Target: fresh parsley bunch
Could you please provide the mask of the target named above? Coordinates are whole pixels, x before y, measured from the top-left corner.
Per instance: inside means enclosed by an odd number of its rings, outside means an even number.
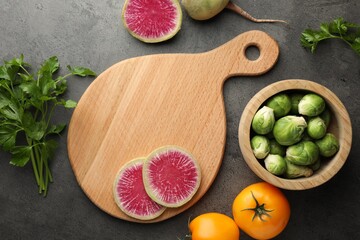
[[[356,53],[360,55],[360,25],[353,23],[347,22],[342,18],[338,18],[329,23],[322,23],[320,26],[320,30],[306,29],[301,35],[301,43],[304,48],[309,48],[312,53],[314,53],[317,47],[318,43],[324,40],[329,39],[340,39],[347,43]]]
[[[73,75],[82,76],[93,76],[97,75],[91,70],[83,67],[72,67],[68,66],[69,73],[64,76],[54,76],[60,66],[58,59],[55,55],[44,61],[38,70],[36,76],[27,71],[31,66],[25,62],[22,54],[19,58],[15,58],[9,61],[5,61],[4,65],[0,66],[0,145],[4,151],[11,153],[11,158],[10,163],[16,166],[22,167],[31,162],[36,181],[39,188],[39,192],[46,196],[49,182],[53,181],[49,163],[57,146],[54,135],[59,135],[65,128],[66,124],[55,124],[52,120],[54,110],[59,106],[67,108],[75,108],[76,102],[72,100],[65,100],[61,98],[67,88],[67,78]]]

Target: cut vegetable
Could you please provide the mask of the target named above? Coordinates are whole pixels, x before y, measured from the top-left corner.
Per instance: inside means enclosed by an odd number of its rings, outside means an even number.
[[[143,170],[143,174],[145,190],[154,201],[166,207],[178,207],[183,205],[189,201],[194,195],[200,186],[201,174],[200,169],[198,164],[192,155],[184,150],[176,146],[166,146],[153,151],[147,158],[144,163]]]
[[[144,42],[153,43],[164,41],[173,37],[181,28],[182,16],[181,6],[177,0],[126,0],[123,8],[122,17],[124,25],[132,36]]]
[[[121,210],[127,215],[137,219],[144,220],[150,220],[155,218],[159,216],[164,212],[166,208],[158,204],[151,199],[146,192],[144,188],[143,179],[142,173],[144,160],[143,158],[138,158],[140,159],[135,159],[129,162],[122,167],[116,177],[114,184],[113,190],[115,201]]]

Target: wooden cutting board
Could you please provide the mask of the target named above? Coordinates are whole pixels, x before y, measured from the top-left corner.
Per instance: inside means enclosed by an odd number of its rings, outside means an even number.
[[[137,222],[144,222],[126,216],[117,206],[113,198],[112,187],[116,174],[123,164],[135,158],[146,156],[155,149],[165,145],[177,145],[187,150],[193,154],[201,166],[202,178],[200,188],[192,200],[182,207],[167,210],[158,218],[149,222],[162,221],[178,214],[189,208],[203,196],[212,184],[219,170],[223,157],[226,135],[226,122],[223,95],[223,85],[225,80],[232,76],[253,76],[263,74],[272,68],[278,59],[279,51],[277,43],[266,33],[259,31],[250,31],[240,35],[223,45],[208,52],[193,54],[163,54],[143,56],[122,61],[112,66],[97,77],[81,97],[70,122],[68,136],[68,151],[70,162],[78,183],[91,201],[104,211],[120,219]],[[250,61],[244,53],[249,46],[256,46],[260,53],[259,59]]]

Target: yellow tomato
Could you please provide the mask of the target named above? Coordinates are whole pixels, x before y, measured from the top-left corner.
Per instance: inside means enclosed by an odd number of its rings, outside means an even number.
[[[241,230],[253,238],[258,239],[269,239],[273,238],[282,232],[288,223],[290,216],[290,206],[288,201],[284,194],[277,187],[265,182],[261,182],[250,185],[241,191],[234,201],[232,207],[234,220]]]
[[[191,239],[194,240],[239,240],[240,232],[239,228],[236,224],[233,219],[223,214],[219,213],[206,213],[201,215],[200,215],[191,221],[189,225],[189,229],[191,234]]]

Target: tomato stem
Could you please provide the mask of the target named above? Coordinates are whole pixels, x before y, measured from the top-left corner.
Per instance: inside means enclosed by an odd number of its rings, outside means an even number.
[[[258,217],[261,221],[265,222],[267,221],[263,218],[264,216],[264,215],[270,218],[271,218],[271,215],[268,213],[274,211],[265,208],[265,203],[264,203],[260,205],[258,201],[255,197],[252,191],[251,192],[252,196],[256,204],[257,205],[253,208],[248,208],[241,210],[244,211],[248,211],[246,210],[254,211],[254,214],[252,220],[253,222],[255,218]]]

